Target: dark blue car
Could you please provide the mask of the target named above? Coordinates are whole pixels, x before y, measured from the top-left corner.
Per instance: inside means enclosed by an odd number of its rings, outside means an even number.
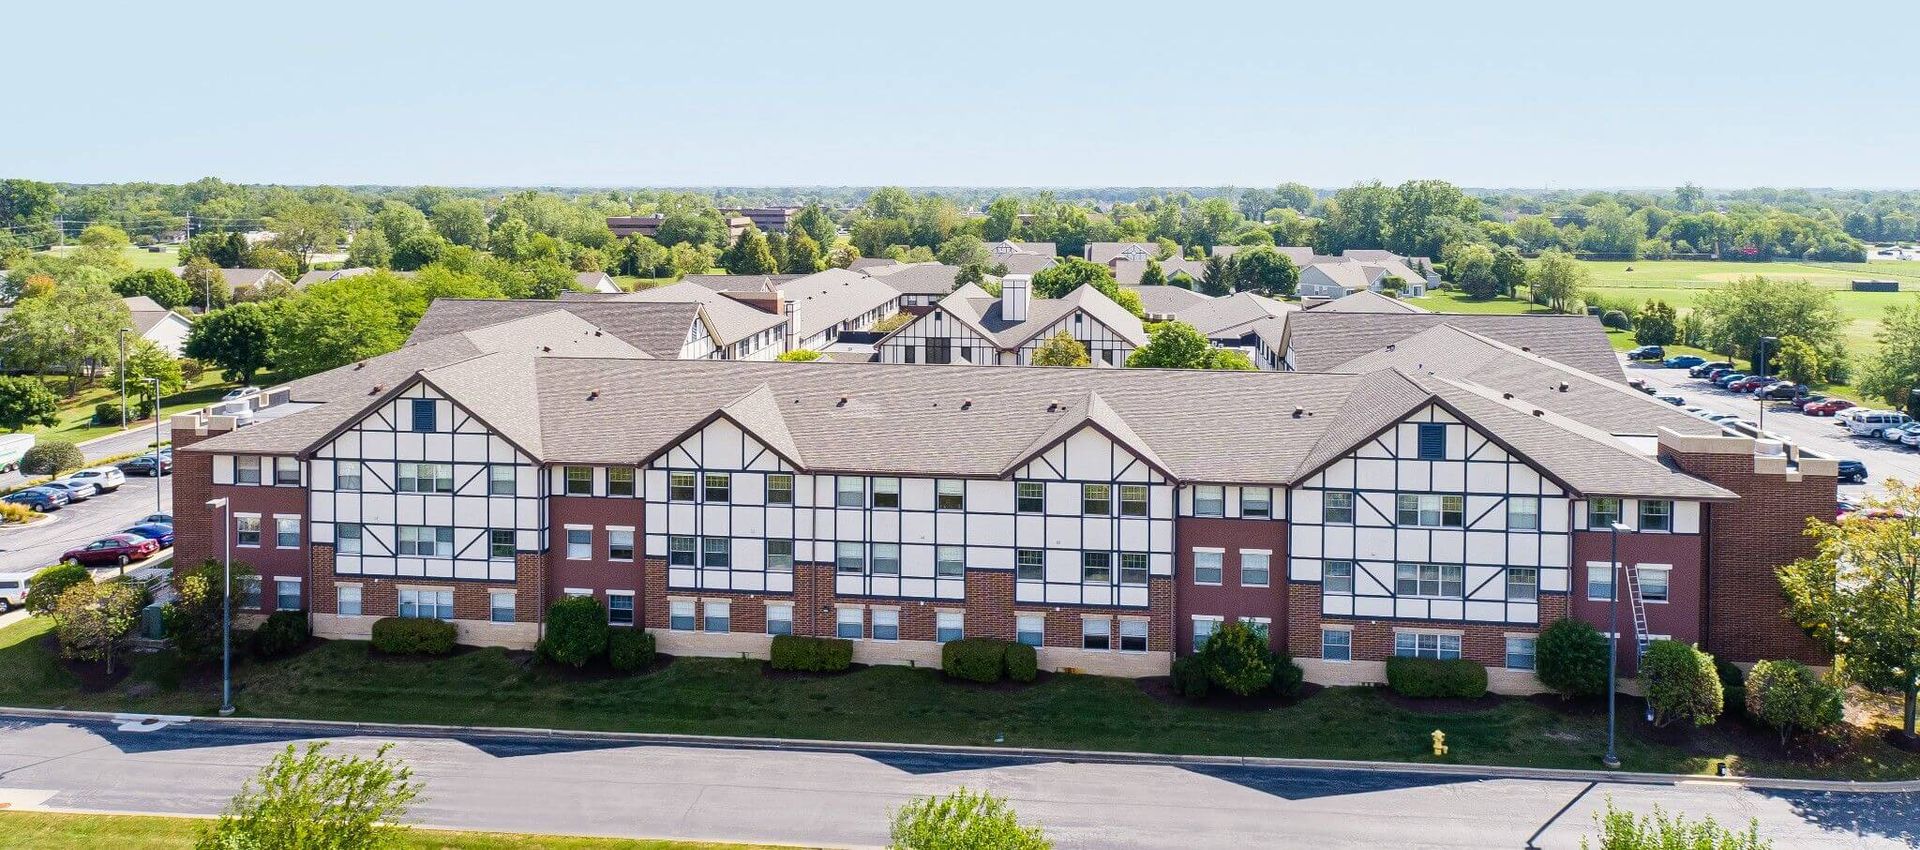
[[[1851,481],[1857,483],[1865,483],[1868,479],[1868,471],[1862,461],[1850,459],[1841,459],[1838,464],[1838,479],[1842,481]]]
[[[69,494],[63,491],[45,487],[33,487],[4,496],[4,501],[11,503],[24,505],[36,511],[45,512],[56,510],[68,504],[71,500]]]
[[[171,547],[174,543],[175,534],[172,525],[154,523],[137,525],[126,529],[125,533],[139,536],[157,541],[162,548]]]

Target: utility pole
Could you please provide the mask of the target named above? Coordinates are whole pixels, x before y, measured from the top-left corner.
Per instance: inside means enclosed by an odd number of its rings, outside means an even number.
[[[119,378],[122,407],[121,425],[123,430],[127,428],[129,421],[129,415],[127,391],[127,334],[130,329],[122,327],[118,332],[119,347]]]

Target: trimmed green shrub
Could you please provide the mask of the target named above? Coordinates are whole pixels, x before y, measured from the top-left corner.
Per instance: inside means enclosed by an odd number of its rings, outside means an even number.
[[[1746,678],[1744,672],[1737,666],[1727,661],[1715,659],[1716,674],[1720,680],[1723,694],[1723,710],[1741,713],[1745,711]]]
[[[446,655],[453,650],[457,633],[452,623],[435,619],[417,618],[385,617],[374,622],[371,633],[371,644],[373,648],[387,654],[402,655]]]
[[[572,596],[554,602],[549,608],[545,633],[540,645],[541,655],[555,662],[580,667],[607,652],[609,626],[605,608],[598,599],[590,596]]]
[[[1009,641],[986,638],[967,638],[945,642],[942,646],[942,671],[950,677],[983,683],[998,682],[1005,675],[1005,658]]]
[[[85,454],[71,442],[56,440],[40,440],[24,454],[19,464],[20,471],[27,475],[56,475],[62,472],[83,468],[86,464]]]
[[[1278,695],[1290,697],[1297,694],[1304,681],[1304,670],[1291,659],[1290,655],[1283,653],[1277,657],[1273,673],[1272,688]]]
[[[1722,711],[1723,695],[1720,680],[1714,669],[1712,656],[1687,643],[1670,640],[1657,640],[1650,644],[1641,661],[1639,675],[1649,706],[1653,709],[1655,726],[1664,726],[1675,720],[1688,720],[1698,727],[1712,724]]]
[[[608,656],[610,665],[617,671],[634,672],[648,669],[656,662],[656,641],[652,634],[636,629],[623,629],[613,631],[608,637]]]
[[[1776,729],[1784,746],[1796,730],[1819,732],[1839,724],[1843,719],[1844,710],[1841,689],[1817,676],[1812,669],[1797,661],[1787,660],[1776,661],[1764,660],[1755,664],[1746,681],[1746,708],[1749,715]]]
[[[1188,655],[1177,658],[1171,665],[1171,682],[1173,690],[1180,695],[1192,699],[1200,699],[1208,695],[1211,683],[1205,664],[1198,655]]]
[[[267,618],[251,637],[251,648],[256,657],[266,659],[276,658],[289,654],[306,643],[310,635],[307,613],[300,611],[276,611]]]
[[[1265,639],[1246,623],[1236,621],[1223,624],[1213,632],[1199,654],[1211,682],[1230,692],[1243,696],[1253,695],[1272,686],[1276,656],[1268,647]]]
[[[1623,330],[1632,330],[1631,320],[1626,312],[1619,310],[1606,310],[1601,317],[1601,324],[1607,328]]]
[[[770,655],[771,666],[777,670],[804,672],[837,672],[846,670],[851,666],[852,642],[844,639],[787,635],[778,635],[773,638]]]
[[[25,599],[25,607],[35,616],[51,616],[56,608],[60,597],[69,587],[91,581],[91,574],[86,568],[76,563],[63,562],[41,570],[30,579]]]
[[[1388,660],[1386,666],[1389,687],[1403,696],[1422,698],[1477,698],[1486,695],[1488,683],[1486,667],[1466,659],[1437,660],[1433,659],[1394,657]]]
[[[1569,618],[1555,621],[1539,634],[1536,644],[1536,674],[1543,684],[1566,697],[1593,696],[1605,694],[1607,686],[1608,647],[1606,638],[1593,626],[1582,621]]]
[[[1006,675],[1013,681],[1026,683],[1035,681],[1038,673],[1037,654],[1036,649],[1029,645],[1013,641],[1006,648],[1005,659]]]

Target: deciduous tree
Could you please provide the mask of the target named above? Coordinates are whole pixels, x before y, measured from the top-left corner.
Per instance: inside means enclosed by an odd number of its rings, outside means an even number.
[[[1635,315],[1633,322],[1636,343],[1643,345],[1671,345],[1678,342],[1678,329],[1677,314],[1673,307],[1658,299],[1649,299]]]
[[[393,745],[384,743],[372,757],[326,755],[327,742],[316,742],[299,751],[290,743],[236,794],[219,820],[203,829],[195,850],[235,850],[239,848],[284,848],[288,850],[372,850],[397,846],[406,829],[400,823],[423,789],[405,763],[389,755]]]
[[[186,384],[181,362],[152,342],[143,338],[131,339],[125,365],[128,390],[132,396],[155,403],[154,410],[158,410],[153,380],[158,379],[158,391],[163,395],[170,395],[181,391]]]
[[[1212,345],[1193,325],[1175,321],[1158,324],[1150,333],[1148,343],[1133,352],[1129,357],[1126,365],[1131,368],[1157,368],[1190,369],[1207,368],[1211,362]]]
[[[0,377],[0,426],[15,432],[27,427],[51,427],[58,424],[58,399],[41,379],[29,376]]]
[[[63,657],[83,661],[104,661],[107,674],[112,675],[116,654],[136,623],[147,596],[143,588],[135,582],[119,580],[96,583],[90,580],[69,586],[61,595],[57,607],[58,624],[56,631]]]
[[[1880,327],[1874,332],[1878,347],[1867,359],[1859,379],[1859,386],[1862,392],[1900,408],[1907,406],[1910,391],[1920,387],[1920,297],[1906,303],[1890,306],[1882,314]]]
[[[1275,297],[1290,297],[1296,293],[1299,271],[1290,259],[1269,246],[1256,246],[1238,251],[1231,259],[1233,285],[1236,290],[1258,292]]]
[[[1711,349],[1751,355],[1761,338],[1797,336],[1830,358],[1842,351],[1842,331],[1846,322],[1831,291],[1818,288],[1805,281],[1776,280],[1763,277],[1745,277],[1724,286],[1703,291],[1699,303]]]
[[[273,339],[273,324],[268,309],[260,304],[247,303],[232,306],[204,316],[195,322],[189,333],[184,349],[187,356],[219,366],[225,380],[250,384],[253,375],[270,364]]]
[[[1031,364],[1037,366],[1084,367],[1091,364],[1085,347],[1067,331],[1063,330],[1048,338],[1037,348],[1031,358]]]
[[[1528,274],[1528,284],[1532,300],[1556,312],[1568,312],[1574,302],[1578,300],[1591,281],[1591,271],[1571,256],[1556,249],[1543,253],[1534,263]]]

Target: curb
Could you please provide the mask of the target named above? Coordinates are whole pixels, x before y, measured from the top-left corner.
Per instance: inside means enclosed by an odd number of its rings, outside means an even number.
[[[874,752],[1007,757],[1087,763],[1176,766],[1189,765],[1414,774],[1492,779],[1516,779],[1617,784],[1674,785],[1684,783],[1764,790],[1789,790],[1861,793],[1920,793],[1920,780],[1860,781],[1708,776],[1660,773],[1497,766],[1241,756],[1221,756],[1090,751],[1060,749],[870,742],[566,730],[534,727],[492,727],[261,718],[195,716],[169,718],[239,728],[286,728],[416,737],[537,738],[693,747],[862,754]],[[50,709],[0,707],[0,713],[40,719],[115,722],[154,715]]]

